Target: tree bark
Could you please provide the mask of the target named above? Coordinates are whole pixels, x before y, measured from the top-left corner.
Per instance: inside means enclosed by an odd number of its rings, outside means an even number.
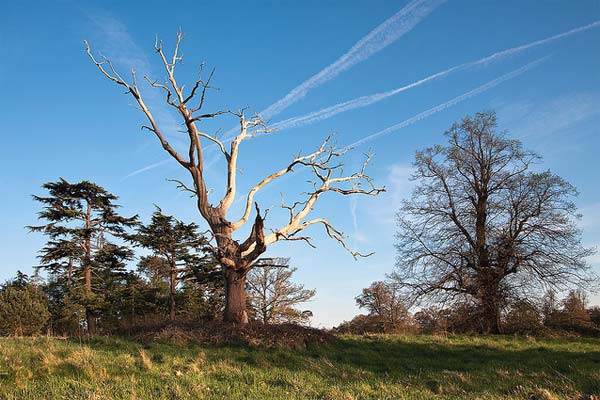
[[[239,272],[228,267],[225,272],[225,284],[226,303],[224,315],[224,321],[236,324],[248,324],[248,319],[246,297],[246,271]]]
[[[71,258],[69,258],[67,274],[67,287],[70,289],[72,285],[73,267],[73,259]]]
[[[87,302],[91,301],[92,293],[92,287],[91,280],[92,276],[91,265],[91,238],[89,232],[91,229],[91,211],[92,207],[89,201],[87,205],[86,222],[86,228],[88,232],[85,242],[85,259],[83,268],[84,270],[85,290],[88,297]],[[92,337],[95,333],[95,318],[89,304],[86,304],[86,318],[88,335]]]
[[[177,276],[177,269],[176,265],[172,265],[170,272],[170,322],[174,322],[175,320],[176,303],[175,298],[176,294]]]
[[[92,311],[88,309],[86,311],[86,319],[88,331],[88,335],[90,336],[94,336],[95,332],[95,317]]]
[[[483,300],[482,309],[482,328],[484,334],[500,334],[502,330],[500,322],[500,308],[498,303],[492,299],[487,298]]]

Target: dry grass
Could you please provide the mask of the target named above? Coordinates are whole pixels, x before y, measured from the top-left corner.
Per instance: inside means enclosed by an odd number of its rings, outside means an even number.
[[[444,338],[425,336],[382,336],[365,337],[345,336],[319,344],[310,344],[301,350],[233,345],[198,345],[193,341],[185,345],[160,341],[151,341],[141,346],[138,342],[115,338],[98,338],[89,342],[40,339],[0,339],[0,400],[32,399],[223,399],[395,399],[570,400],[597,400],[600,393],[600,341],[596,339],[532,339],[513,337],[479,337],[451,336]]]

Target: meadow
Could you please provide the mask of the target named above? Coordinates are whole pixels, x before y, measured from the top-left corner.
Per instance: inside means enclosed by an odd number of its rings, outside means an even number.
[[[229,345],[178,344],[171,341],[155,341],[144,344],[129,339],[100,337],[87,341],[51,338],[0,338],[0,399],[300,399],[583,399],[593,399],[600,394],[600,340],[588,338],[537,338],[502,336],[375,336],[339,336],[325,343],[311,345],[301,349],[270,348]]]

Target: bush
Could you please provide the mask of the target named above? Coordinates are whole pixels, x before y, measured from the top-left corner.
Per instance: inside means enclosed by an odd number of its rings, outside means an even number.
[[[449,329],[450,319],[450,310],[436,307],[428,307],[430,308],[425,308],[415,313],[414,318],[418,326],[421,333],[430,334],[447,333]]]
[[[545,324],[552,329],[576,333],[586,335],[596,335],[600,334],[600,330],[597,328],[592,319],[592,314],[587,309],[587,299],[585,293],[580,290],[578,291],[570,291],[567,296],[562,302],[562,308],[558,310],[553,310],[547,318]]]
[[[588,313],[590,317],[590,321],[594,324],[596,328],[600,328],[600,306],[594,306],[588,309]]]
[[[520,301],[512,304],[505,317],[504,328],[505,333],[534,334],[542,333],[544,329],[541,312],[532,304],[526,301]]]
[[[245,345],[254,347],[271,348],[303,349],[311,345],[324,343],[334,338],[331,334],[324,330],[305,326],[287,323],[281,324],[269,324],[255,323],[233,326],[229,323],[218,321],[207,321],[200,324],[190,325],[175,323],[164,324],[161,326],[149,327],[146,331],[138,333],[133,337],[138,341],[145,344],[153,342],[161,342],[174,343],[180,346],[186,346],[191,343],[219,345]]]
[[[50,316],[48,309],[48,301],[46,296],[38,287],[29,284],[24,286],[8,285],[0,290],[0,334],[14,336],[31,336],[39,333],[45,325]]]
[[[351,320],[342,322],[338,327],[334,328],[334,331],[338,333],[351,334],[357,334],[361,335],[366,334],[376,334],[380,333],[393,334],[400,334],[415,333],[419,327],[410,319],[406,319],[395,323],[391,323],[378,316],[369,314],[369,315],[360,314],[356,316]]]

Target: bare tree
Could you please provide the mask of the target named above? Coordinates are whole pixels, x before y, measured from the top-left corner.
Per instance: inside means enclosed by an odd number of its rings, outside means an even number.
[[[270,262],[252,269],[248,275],[247,286],[250,303],[254,311],[255,318],[263,323],[300,322],[306,321],[310,314],[297,309],[298,305],[312,299],[316,292],[312,290],[305,289],[303,285],[292,282],[292,276],[298,268],[289,268],[286,261],[285,266]]]
[[[195,195],[198,212],[206,221],[213,236],[211,250],[222,267],[226,285],[226,302],[224,320],[237,323],[248,323],[245,288],[247,275],[260,255],[273,243],[284,240],[300,240],[312,245],[310,238],[302,233],[305,229],[314,225],[322,225],[330,237],[337,241],[356,258],[363,255],[347,248],[344,234],[323,218],[307,219],[308,214],[322,195],[329,192],[345,195],[359,194],[376,195],[383,190],[374,186],[365,169],[370,159],[368,155],[361,169],[356,173],[344,174],[340,158],[348,149],[337,150],[329,137],[312,153],[298,156],[282,168],[261,180],[246,194],[244,211],[239,218],[232,218],[228,213],[237,193],[238,156],[242,142],[257,135],[271,131],[258,114],[247,118],[244,110],[235,111],[227,110],[204,112],[206,95],[211,86],[214,69],[204,80],[201,67],[199,77],[187,92],[178,82],[175,75],[175,68],[182,59],[179,49],[183,34],[179,31],[172,57],[167,58],[161,42],[157,40],[154,46],[166,73],[166,81],[162,83],[145,77],[151,86],[164,91],[167,104],[175,109],[184,125],[187,138],[187,154],[182,155],[171,145],[154,115],[145,102],[140,92],[134,68],[129,82],[122,77],[108,58],[95,59],[87,42],[84,42],[88,56],[104,76],[125,89],[132,96],[149,123],[142,127],[156,136],[164,150],[190,174],[191,186],[178,180],[179,187]],[[265,234],[264,217],[253,197],[266,185],[293,171],[295,167],[305,167],[312,171],[315,181],[314,189],[308,193],[306,199],[283,207],[289,211],[289,222]],[[217,145],[226,163],[226,184],[224,196],[215,204],[210,201],[204,172],[205,166],[203,150],[206,143]],[[232,116],[238,121],[239,131],[229,144],[201,128],[199,124],[221,116]],[[251,225],[250,233],[244,241],[234,240],[234,233],[250,221]],[[257,211],[252,222],[251,218],[253,207]]]
[[[411,317],[405,304],[405,300],[399,290],[392,284],[388,282],[376,281],[371,284],[368,288],[364,288],[361,294],[355,298],[357,305],[361,308],[367,309],[371,316],[377,317],[384,325],[384,331],[391,331],[399,327],[399,325],[409,323]]]
[[[587,308],[588,300],[584,291],[580,290],[571,290],[563,300],[561,305],[563,305],[561,314],[559,318],[562,326],[573,327],[588,328],[593,327],[590,314],[589,315]]]
[[[581,246],[580,232],[576,226],[577,213],[572,198],[577,192],[572,185],[550,172],[531,172],[531,166],[540,156],[522,149],[520,141],[508,139],[504,133],[497,132],[495,114],[489,112],[466,118],[447,131],[448,146],[435,146],[416,153],[414,178],[419,182],[410,201],[405,202],[398,216],[398,262],[394,280],[417,298],[444,301],[468,297],[478,303],[484,332],[500,331],[500,310],[510,296],[527,298],[549,286],[563,287],[588,283],[593,279],[583,259],[594,251]]]

